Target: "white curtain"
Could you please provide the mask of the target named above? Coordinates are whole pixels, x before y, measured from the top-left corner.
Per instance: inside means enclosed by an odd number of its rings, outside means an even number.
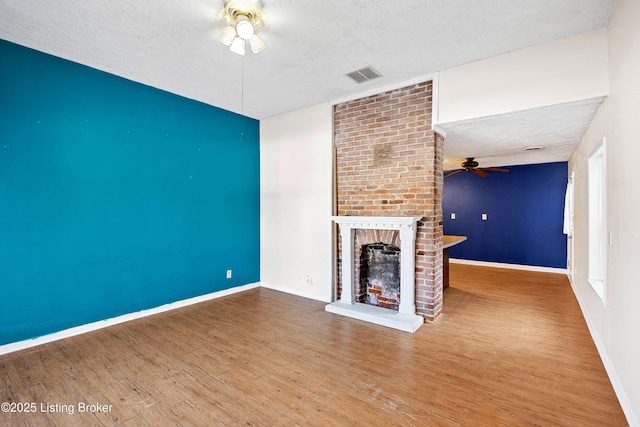
[[[565,196],[564,214],[563,233],[569,236],[573,235],[573,182],[570,180],[568,181]]]

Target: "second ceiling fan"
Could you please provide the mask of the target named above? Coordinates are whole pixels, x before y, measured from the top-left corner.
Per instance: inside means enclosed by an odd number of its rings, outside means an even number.
[[[479,162],[475,161],[473,157],[468,157],[461,165],[461,169],[452,170],[445,174],[445,178],[455,175],[461,172],[472,172],[481,177],[485,178],[490,175],[485,171],[503,172],[509,172],[509,170],[505,168],[490,167],[484,168],[479,168]]]

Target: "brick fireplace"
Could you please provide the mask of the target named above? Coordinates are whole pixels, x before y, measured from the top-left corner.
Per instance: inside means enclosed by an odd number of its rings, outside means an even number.
[[[416,313],[415,294],[415,272],[417,223],[422,217],[403,217],[333,216],[333,220],[339,225],[341,238],[342,268],[342,275],[345,284],[342,290],[339,300],[326,306],[327,311],[414,333],[423,324],[424,318]],[[360,278],[356,276],[357,267],[360,263],[360,251],[356,249],[356,233],[363,230],[383,231],[388,230],[398,230],[400,243],[399,278],[399,291],[400,297],[396,311],[377,305],[366,304],[358,301],[359,289],[361,285]]]
[[[407,296],[415,306],[417,314],[429,321],[438,317],[442,308],[442,215],[441,204],[442,190],[443,138],[431,129],[433,82],[428,81],[404,88],[336,105],[334,109],[334,134],[336,157],[336,183],[337,217],[417,217],[415,247],[414,288],[410,297],[400,292],[399,308]],[[344,234],[340,231],[337,244],[337,279],[336,300],[344,300],[343,289],[351,289],[355,279],[353,271],[349,273],[348,285],[344,284],[346,260],[353,261],[354,252],[347,257],[344,252]]]

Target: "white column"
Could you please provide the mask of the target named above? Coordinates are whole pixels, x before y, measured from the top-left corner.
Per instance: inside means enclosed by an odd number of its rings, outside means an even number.
[[[412,316],[416,314],[415,297],[415,243],[417,226],[414,222],[413,224],[400,228],[401,252],[400,290],[400,303],[398,309],[398,315],[408,315]]]
[[[342,242],[342,288],[340,301],[347,304],[353,304],[355,301],[354,278],[354,240],[355,230],[350,226],[346,225],[340,225],[340,230]]]

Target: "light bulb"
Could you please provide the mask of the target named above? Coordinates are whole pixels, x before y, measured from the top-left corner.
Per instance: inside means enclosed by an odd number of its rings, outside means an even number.
[[[239,37],[245,40],[249,40],[255,33],[253,25],[245,15],[239,15],[237,19],[236,27],[236,31]]]

